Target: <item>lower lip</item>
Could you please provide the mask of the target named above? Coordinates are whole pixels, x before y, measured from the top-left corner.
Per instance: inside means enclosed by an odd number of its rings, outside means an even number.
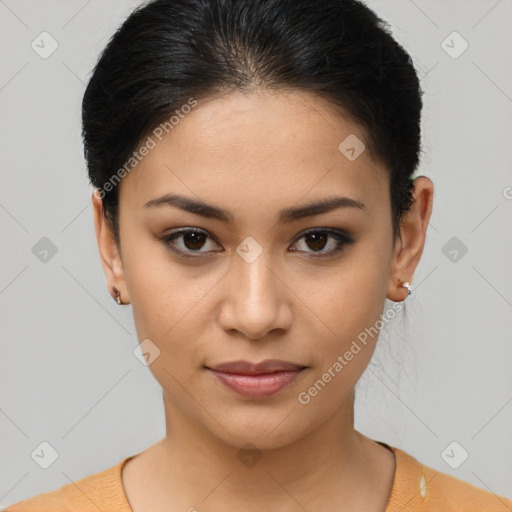
[[[241,395],[253,398],[263,398],[271,396],[278,392],[290,384],[302,370],[290,370],[282,371],[266,374],[255,375],[233,374],[221,372],[209,369],[222,384]]]

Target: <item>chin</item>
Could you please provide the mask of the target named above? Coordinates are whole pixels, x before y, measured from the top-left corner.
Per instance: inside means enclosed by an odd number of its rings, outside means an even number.
[[[302,426],[296,417],[292,421],[288,415],[291,407],[275,407],[269,410],[260,404],[250,412],[240,410],[238,415],[233,410],[228,414],[222,414],[218,415],[220,425],[209,418],[209,430],[226,444],[239,449],[247,445],[252,445],[260,450],[271,450],[280,448],[299,440],[310,430],[314,430],[314,424],[308,429],[307,421]]]

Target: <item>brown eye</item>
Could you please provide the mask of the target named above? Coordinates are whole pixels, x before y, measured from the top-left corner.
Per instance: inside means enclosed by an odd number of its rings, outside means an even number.
[[[309,247],[316,251],[324,248],[326,244],[329,237],[325,232],[314,232],[314,233],[306,235],[306,238],[308,246]]]
[[[194,232],[196,231],[183,234],[183,243],[187,249],[194,250],[194,251],[200,249],[204,244],[206,237],[204,233],[200,232]]]
[[[159,237],[163,244],[171,251],[181,256],[191,258],[209,255],[213,252],[222,252],[220,251],[215,251],[215,244],[212,237],[206,231],[195,229],[182,229],[166,235]],[[347,246],[353,243],[353,239],[349,236],[343,233],[336,231],[324,229],[315,229],[305,233],[297,239],[299,241],[304,240],[305,249],[294,249],[293,251],[308,253],[313,257],[318,258],[332,256],[343,250]],[[208,240],[213,246],[213,250],[208,249]],[[208,250],[201,250],[206,246]]]
[[[209,254],[210,250],[202,251],[201,249],[207,246],[207,240],[213,240],[211,236],[207,233],[201,230],[193,229],[183,229],[161,237],[159,237],[164,245],[170,250],[185,257],[197,257],[193,254],[195,253],[199,255]]]
[[[316,229],[303,234],[298,240],[304,239],[306,248],[311,249],[312,250],[301,250],[298,252],[304,252],[312,254],[313,257],[318,257],[331,256],[339,252],[354,241],[352,238],[340,232],[329,230],[324,230]],[[330,246],[332,248],[328,250],[323,250],[326,246]],[[329,240],[333,240],[334,241],[329,244]]]

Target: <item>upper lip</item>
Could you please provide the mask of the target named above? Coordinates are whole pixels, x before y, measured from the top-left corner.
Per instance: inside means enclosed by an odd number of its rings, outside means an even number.
[[[268,359],[257,363],[252,363],[242,360],[232,361],[219,364],[208,368],[220,372],[227,373],[253,375],[271,373],[279,371],[292,370],[300,370],[306,367],[305,366],[282,360],[274,359]]]

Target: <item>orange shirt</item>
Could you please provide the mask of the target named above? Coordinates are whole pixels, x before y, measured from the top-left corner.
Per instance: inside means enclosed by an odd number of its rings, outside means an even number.
[[[384,512],[512,512],[512,500],[496,495],[489,491],[481,489],[457,478],[425,466],[405,452],[397,448],[381,443],[393,451],[396,459],[396,467],[390,499]],[[9,506],[2,512],[99,512],[132,512],[122,486],[121,475],[122,465],[133,456],[124,459],[115,466],[72,483],[67,484],[53,491],[41,494]]]

